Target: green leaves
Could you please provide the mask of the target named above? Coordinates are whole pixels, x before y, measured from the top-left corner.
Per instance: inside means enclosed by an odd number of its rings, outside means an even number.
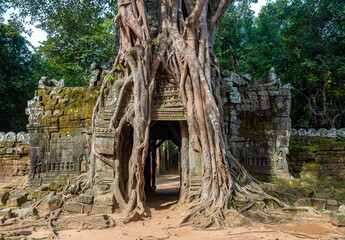
[[[345,2],[334,0],[278,0],[265,5],[258,16],[254,17],[252,12],[248,10],[245,2],[241,3],[242,7],[234,6],[229,8],[218,30],[214,50],[218,57],[222,68],[231,70],[240,74],[250,73],[254,79],[266,77],[270,67],[274,66],[283,83],[291,83],[294,88],[301,92],[292,92],[292,117],[294,127],[305,127],[307,122],[310,127],[329,127],[326,122],[312,114],[309,107],[307,97],[311,98],[316,96],[322,100],[316,102],[316,107],[323,110],[322,95],[319,94],[324,84],[324,74],[327,74],[327,103],[330,109],[329,113],[331,117],[342,111],[342,104],[345,100],[344,82],[345,76]],[[337,127],[345,124],[345,117],[337,118]]]
[[[41,0],[37,1],[27,0],[10,0],[13,6],[19,10],[19,18],[30,16],[32,22],[38,22],[37,27],[42,29],[48,33],[47,39],[37,50],[46,63],[52,67],[57,75],[52,77],[59,78],[64,77],[68,86],[76,86],[85,85],[89,76],[89,68],[92,62],[103,63],[107,62],[115,53],[114,46],[115,25],[113,19],[116,10],[114,1],[110,0],[90,0],[86,1],[64,0]]]
[[[25,130],[27,120],[27,116],[25,114],[26,101],[33,96],[35,87],[38,85],[32,74],[32,70],[35,66],[33,57],[28,48],[28,43],[15,29],[10,26],[6,25],[0,23],[0,117],[0,131],[18,131]]]

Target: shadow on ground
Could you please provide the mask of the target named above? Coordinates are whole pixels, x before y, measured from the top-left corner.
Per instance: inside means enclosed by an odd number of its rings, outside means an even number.
[[[156,178],[156,187],[155,191],[151,192],[147,195],[146,205],[150,208],[152,208],[156,210],[162,210],[167,209],[174,205],[178,202],[179,195],[180,179],[180,175],[177,173],[171,173],[167,174],[161,175]]]

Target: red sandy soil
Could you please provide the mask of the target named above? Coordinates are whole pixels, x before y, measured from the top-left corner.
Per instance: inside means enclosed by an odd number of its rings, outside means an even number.
[[[323,222],[318,218],[310,218],[304,217],[296,218],[288,224],[282,225],[274,225],[279,228],[294,232],[298,232],[307,235],[299,236],[285,233],[279,230],[273,229],[268,226],[261,225],[257,225],[241,227],[231,227],[220,230],[204,230],[194,229],[188,226],[184,227],[177,227],[182,219],[181,214],[175,207],[178,199],[179,177],[175,174],[168,174],[157,178],[157,188],[155,193],[147,199],[147,206],[150,207],[150,216],[143,221],[131,222],[126,225],[118,225],[113,228],[108,229],[78,230],[63,230],[58,232],[59,239],[71,239],[75,240],[80,239],[90,240],[109,239],[133,240],[175,239],[195,240],[204,239],[216,240],[241,239],[247,240],[268,239],[276,240],[295,239],[312,239],[315,234],[322,237],[318,239],[340,239],[341,235],[336,234],[333,227],[329,224]],[[39,229],[30,236],[30,239],[43,239],[51,234],[49,230]],[[119,218],[122,214],[118,213],[110,216],[115,219]]]

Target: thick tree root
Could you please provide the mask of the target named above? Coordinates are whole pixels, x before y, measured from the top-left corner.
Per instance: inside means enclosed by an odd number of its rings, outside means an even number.
[[[189,205],[189,212],[182,221],[182,225],[193,221],[193,225],[202,228],[213,226],[221,227],[226,225],[225,214],[229,208],[234,208],[243,219],[247,219],[246,214],[256,210],[263,218],[267,218],[265,201],[272,201],[282,208],[289,208],[286,204],[263,191],[262,187],[244,168],[230,152],[225,131],[223,117],[223,104],[220,92],[221,80],[219,63],[213,52],[213,43],[217,27],[224,13],[233,0],[189,0],[171,1],[163,0],[156,2],[159,13],[159,33],[155,37],[151,31],[145,6],[146,2],[142,0],[132,1],[118,0],[118,14],[115,19],[121,31],[121,47],[111,71],[103,80],[98,98],[92,114],[92,140],[89,173],[77,180],[77,191],[82,192],[94,186],[96,161],[101,161],[116,173],[110,189],[125,214],[122,223],[140,219],[145,213],[145,182],[144,169],[149,146],[149,129],[152,124],[151,119],[152,100],[158,72],[178,84],[182,102],[186,112],[187,122],[181,122],[181,162],[182,182],[179,206]],[[113,156],[103,155],[95,150],[96,133],[95,126],[98,121],[104,123],[104,102],[108,90],[115,91],[117,99],[113,101],[114,112],[108,126],[115,139]],[[196,161],[200,161],[202,181],[199,191],[192,192],[188,181],[192,175],[189,171],[190,154],[199,156]],[[131,135],[132,148],[128,159],[124,159],[122,151],[125,143],[123,128],[131,126]],[[126,94],[133,96],[124,114],[120,116]],[[109,77],[116,77],[115,83],[108,82]]]

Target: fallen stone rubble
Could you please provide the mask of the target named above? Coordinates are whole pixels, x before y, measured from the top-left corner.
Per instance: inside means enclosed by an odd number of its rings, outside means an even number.
[[[95,195],[93,194],[72,194],[68,189],[64,190],[59,184],[48,184],[37,188],[26,188],[23,190],[4,188],[0,190],[0,239],[7,238],[21,239],[24,236],[30,235],[33,229],[37,227],[49,228],[54,236],[56,235],[56,229],[64,229],[68,228],[83,229],[98,229],[111,227],[115,225],[115,221],[111,219],[108,215],[102,213],[106,212],[110,214],[114,212],[115,200],[112,194]]]

